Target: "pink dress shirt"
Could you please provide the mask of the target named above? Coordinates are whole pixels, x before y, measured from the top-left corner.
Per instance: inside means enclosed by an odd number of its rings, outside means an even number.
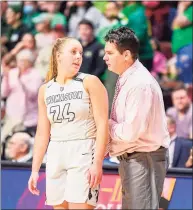
[[[22,120],[24,125],[28,127],[37,125],[38,105],[37,101],[38,97],[38,90],[41,84],[43,83],[40,75],[37,69],[32,68],[27,71],[20,77],[19,76],[19,68],[14,68],[16,69],[12,69],[8,72],[8,76],[3,76],[1,87],[1,93],[2,98],[7,98],[6,105],[6,114],[9,118],[18,120]]]
[[[168,148],[170,141],[169,132],[168,134],[163,98],[161,89],[158,83],[145,67],[137,60],[131,67],[130,67],[119,77],[117,82],[114,100],[112,106],[112,111],[111,116],[109,121],[110,143],[110,156],[117,156],[121,155],[126,152],[130,153],[135,152],[149,152],[157,150],[161,146]]]

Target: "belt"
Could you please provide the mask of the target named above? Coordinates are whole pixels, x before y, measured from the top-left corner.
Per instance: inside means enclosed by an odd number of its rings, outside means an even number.
[[[135,154],[141,153],[143,152],[133,152],[131,153],[125,153],[119,156],[117,156],[117,158],[119,161],[124,160],[126,160],[130,158],[131,156]],[[161,146],[162,147],[158,148],[158,150],[161,149],[165,149],[165,147]]]
[[[117,156],[117,158],[119,161],[129,159],[129,157],[130,157],[135,154],[140,153],[138,152],[135,152],[131,153],[125,153],[119,156]]]

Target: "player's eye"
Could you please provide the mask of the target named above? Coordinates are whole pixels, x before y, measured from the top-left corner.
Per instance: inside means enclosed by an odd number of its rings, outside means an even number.
[[[72,50],[72,54],[75,55],[76,54],[76,50]]]

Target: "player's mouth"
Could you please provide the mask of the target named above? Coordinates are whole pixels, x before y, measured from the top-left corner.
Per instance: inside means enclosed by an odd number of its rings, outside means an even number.
[[[78,63],[73,63],[73,64],[76,68],[80,67],[80,64]]]

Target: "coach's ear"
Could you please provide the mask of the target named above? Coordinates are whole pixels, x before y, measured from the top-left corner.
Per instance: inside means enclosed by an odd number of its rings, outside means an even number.
[[[125,52],[124,50],[124,56],[126,61],[130,60],[131,56],[132,58],[130,50],[126,50]]]

